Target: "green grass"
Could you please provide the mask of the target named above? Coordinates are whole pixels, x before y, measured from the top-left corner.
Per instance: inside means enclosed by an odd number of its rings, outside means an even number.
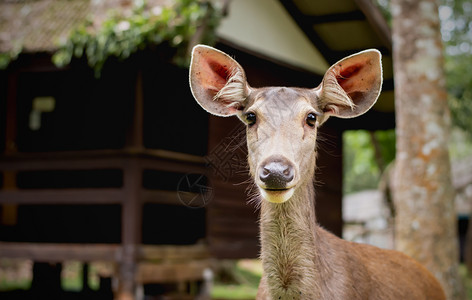
[[[10,280],[8,279],[0,280],[0,291],[24,290],[28,290],[31,286],[31,279],[14,279]],[[82,281],[80,277],[76,277],[72,278],[66,278],[61,280],[61,284],[63,289],[69,291],[80,291],[82,288]],[[92,284],[91,288],[97,291],[97,287]]]
[[[31,280],[29,279],[14,279],[12,280],[4,278],[0,280],[0,291],[10,291],[20,289],[26,290],[30,288],[31,284]]]
[[[212,299],[255,299],[262,272],[259,261],[255,260],[240,260],[233,271],[233,275],[237,282],[229,284],[216,281],[212,293]]]
[[[462,278],[465,286],[465,290],[467,298],[468,299],[472,299],[472,278],[470,273],[469,273],[465,264],[461,264],[459,268],[459,272]]]
[[[212,292],[212,299],[255,299],[257,292],[257,287],[255,287],[244,285],[215,285]]]

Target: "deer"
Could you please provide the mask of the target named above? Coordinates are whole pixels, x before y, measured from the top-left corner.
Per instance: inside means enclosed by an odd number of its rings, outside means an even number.
[[[363,114],[373,106],[379,96],[383,82],[381,53],[374,49],[366,50],[347,57],[332,65],[325,73],[321,83],[316,88],[278,87],[253,88],[248,84],[245,72],[237,61],[222,51],[205,45],[197,45],[193,48],[189,73],[190,89],[195,99],[202,108],[211,114],[222,117],[237,116],[246,126],[249,172],[260,196],[260,238],[263,273],[257,293],[257,300],[297,299],[352,300],[380,299],[384,300],[415,299],[442,300],[446,298],[440,283],[426,268],[405,254],[368,245],[346,241],[332,234],[317,224],[315,214],[315,188],[314,182],[317,152],[317,130],[329,117],[352,118]]]

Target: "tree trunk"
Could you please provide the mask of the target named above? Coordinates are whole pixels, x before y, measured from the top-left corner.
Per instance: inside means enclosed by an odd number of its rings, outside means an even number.
[[[448,149],[448,142],[450,126],[450,116],[448,108],[442,43],[441,39],[437,0],[392,0],[395,86],[397,139],[394,197],[397,215],[396,220],[396,245],[397,249],[415,258],[428,268],[440,280],[448,299],[465,299],[462,282],[458,273],[458,256],[457,225]]]

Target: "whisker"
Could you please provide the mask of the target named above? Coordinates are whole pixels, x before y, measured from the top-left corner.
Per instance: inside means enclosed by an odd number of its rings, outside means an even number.
[[[250,177],[246,179],[241,182],[237,183],[233,183],[233,185],[237,186],[240,185],[244,185],[248,184],[249,185],[253,183],[252,179]]]
[[[336,157],[341,157],[341,155],[334,153],[334,150],[331,150],[337,148],[336,139],[337,137],[331,134],[323,132],[319,132],[318,134],[317,143],[317,151],[319,152],[320,149],[331,156]]]
[[[247,205],[254,205],[255,211],[256,212],[260,210],[261,206],[262,200],[260,196],[259,190],[254,182],[252,184],[248,186],[246,190],[248,195]]]

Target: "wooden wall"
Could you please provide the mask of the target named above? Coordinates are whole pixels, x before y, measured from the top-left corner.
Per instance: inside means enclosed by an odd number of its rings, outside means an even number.
[[[259,252],[258,213],[253,204],[248,204],[248,174],[246,162],[245,129],[237,118],[222,118],[210,117],[194,102],[187,85],[187,70],[178,68],[148,53],[123,64],[115,62],[105,68],[102,80],[93,79],[93,72],[80,63],[60,72],[42,58],[25,58],[13,76],[19,92],[17,128],[19,135],[17,142],[21,155],[14,156],[20,159],[23,152],[30,152],[29,159],[40,160],[35,151],[75,150],[73,155],[63,154],[53,156],[65,160],[85,150],[128,147],[127,153],[121,154],[127,157],[137,149],[159,149],[192,155],[206,162],[211,191],[211,201],[207,206],[198,209],[185,207],[177,198],[178,182],[186,172],[184,166],[172,170],[173,162],[159,172],[152,169],[162,167],[165,159],[152,165],[145,164],[137,179],[143,196],[142,229],[136,242],[152,243],[191,244],[205,236],[214,256],[224,258],[257,257]],[[317,177],[317,215],[321,224],[340,236],[342,226],[341,211],[342,172],[341,129],[328,123],[320,132],[326,142],[320,143]],[[313,87],[319,84],[321,76],[290,67],[220,43],[219,48],[235,57],[245,69],[250,84],[255,87],[275,85]],[[63,226],[64,231],[74,230],[74,242],[101,242],[121,243],[120,215],[125,208],[113,207],[91,208],[81,207],[82,213],[97,217],[97,223],[89,223],[91,228],[109,228],[103,231],[88,230],[82,233],[79,226]],[[39,174],[24,172],[14,175],[20,189],[37,189],[42,181],[46,185],[54,182],[59,185],[48,187],[56,190],[59,198],[68,180],[74,182],[74,189],[81,188],[80,184],[96,185],[93,172],[85,173],[71,170],[68,174],[60,174],[52,166],[42,175],[53,176],[53,181]],[[55,123],[55,131],[31,131],[28,127],[28,101],[38,95],[57,97],[57,110],[66,114],[64,116],[44,115],[44,125]],[[4,241],[13,241],[13,236],[25,241],[33,241],[27,227],[32,222],[22,222],[2,233]],[[105,183],[101,187],[117,189],[123,187],[123,174],[114,168],[100,171],[108,176],[96,175]],[[36,228],[49,233],[43,238],[34,240],[57,242],[66,241],[45,227],[46,223]],[[37,216],[43,208],[36,206],[24,206],[19,209],[20,217],[33,213]],[[50,207],[49,215],[69,213],[74,207]],[[142,66],[142,80],[136,78],[137,66]],[[101,226],[109,217],[113,219],[113,226]],[[2,150],[8,152],[3,138]],[[134,111],[141,105],[142,113]],[[74,218],[64,218],[65,224]],[[23,235],[17,235],[22,225]],[[0,129],[5,130],[5,124],[0,124]],[[139,98],[142,103],[135,106]]]

